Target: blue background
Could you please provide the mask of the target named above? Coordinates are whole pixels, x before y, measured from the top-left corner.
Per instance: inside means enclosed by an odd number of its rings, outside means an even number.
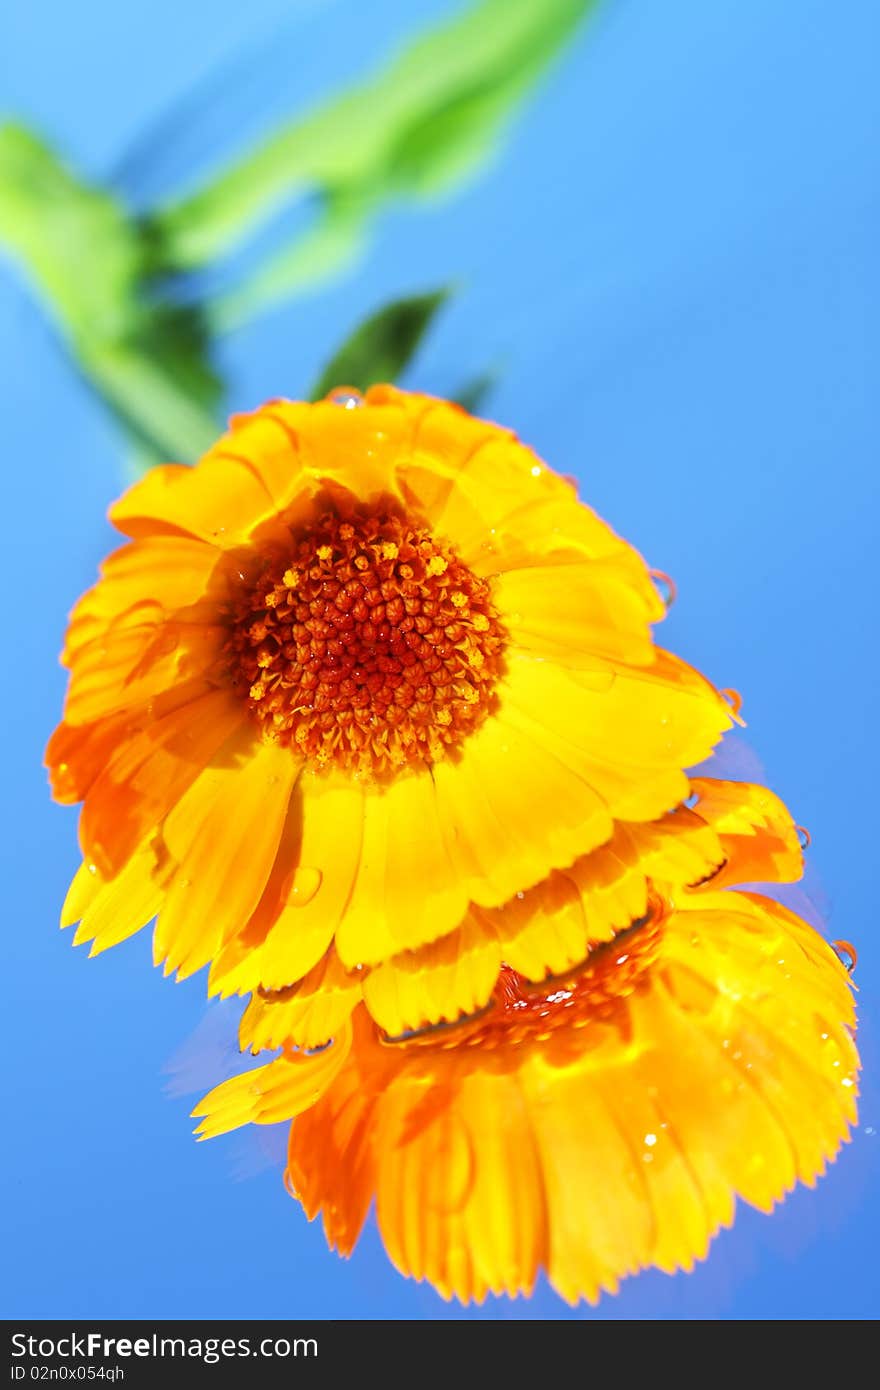
[[[876,1316],[877,1111],[876,736],[878,165],[880,8],[873,1],[768,3],[764,0],[608,0],[525,111],[490,174],[438,208],[392,210],[365,261],[344,281],[272,314],[223,343],[236,408],[303,391],[353,322],[388,296],[459,278],[463,284],[407,381],[440,392],[491,361],[505,367],[490,407],[563,472],[579,475],[586,498],[680,586],[663,639],[722,684],[743,690],[750,742],[772,783],[814,835],[810,860],[831,906],[830,934],[858,942],[865,1086],[855,1139],[815,1191],[800,1190],[769,1220],[746,1209],[692,1276],[643,1275],[595,1309],[568,1310],[543,1283],[531,1302],[494,1301],[466,1313],[393,1272],[372,1226],[348,1264],[335,1258],[282,1190],[279,1167],[253,1138],[193,1144],[186,1100],[168,1094],[163,1068],[202,1016],[203,978],[174,987],[150,968],[148,933],[92,962],[56,930],[57,911],[77,861],[74,815],[50,804],[39,762],[64,692],[56,660],[66,613],[111,542],[103,510],[121,488],[123,451],[117,429],[63,359],[35,303],[12,273],[0,272],[0,382],[6,527],[3,679],[6,1028],[3,1175],[7,1230],[2,1312],[8,1317],[338,1317],[835,1318]],[[400,0],[283,5],[279,0],[140,0],[128,6],[36,0],[6,10],[1,98],[5,111],[38,124],[86,173],[105,176],[136,137],[197,79],[256,43],[257,81],[250,58],[179,144],[154,152],[127,192],[149,198],[271,120],[368,71],[405,34],[451,5]],[[216,1058],[217,1019],[188,1051],[191,1071]]]

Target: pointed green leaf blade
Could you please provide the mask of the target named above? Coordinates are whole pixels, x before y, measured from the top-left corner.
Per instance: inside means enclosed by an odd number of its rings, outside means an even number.
[[[488,368],[466,381],[452,396],[452,400],[472,415],[479,415],[487,399],[498,384],[501,373],[498,367]]]
[[[313,400],[321,399],[339,385],[350,386],[362,391],[379,382],[393,382],[397,380],[415,354],[424,336],[439,310],[447,301],[451,292],[447,287],[432,292],[399,299],[388,304],[361,323],[342,346],[322,373],[311,394]]]

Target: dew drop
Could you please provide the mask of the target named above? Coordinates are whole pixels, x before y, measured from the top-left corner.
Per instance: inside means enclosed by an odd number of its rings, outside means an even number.
[[[846,940],[840,939],[832,942],[832,947],[849,974],[852,974],[856,967],[858,959],[858,954],[855,947]]]
[[[321,871],[315,868],[304,867],[296,870],[293,877],[290,895],[291,906],[302,907],[308,904],[314,897],[321,885],[323,877]]]
[[[677,589],[674,580],[664,572],[653,568],[649,574],[667,613],[676,601]]]
[[[647,1133],[644,1137],[644,1143],[646,1146],[653,1147],[657,1141],[657,1136],[653,1133]]]
[[[531,475],[536,478],[540,477],[542,473],[542,468],[538,465],[534,465],[531,469]]]
[[[866,1126],[863,1131],[865,1135],[870,1136],[875,1136],[875,1128],[872,1126]]]
[[[800,847],[802,851],[806,851],[811,846],[811,837],[810,832],[804,827],[799,825],[795,827]]]
[[[87,868],[88,873],[93,876],[97,876],[98,872],[97,864],[94,862],[89,862]]]
[[[346,409],[354,409],[364,405],[363,395],[355,388],[347,387],[339,387],[330,393],[328,399],[331,403]]]

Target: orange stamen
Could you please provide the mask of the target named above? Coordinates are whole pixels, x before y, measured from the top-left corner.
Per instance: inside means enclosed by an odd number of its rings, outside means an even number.
[[[266,567],[233,616],[229,645],[233,680],[266,733],[323,766],[332,763],[360,775],[384,775],[411,763],[432,764],[458,745],[487,718],[500,670],[504,636],[486,581],[474,574],[449,548],[390,504],[370,509],[354,508],[342,520],[336,509],[327,511],[314,525],[291,534],[290,551],[267,558]]]

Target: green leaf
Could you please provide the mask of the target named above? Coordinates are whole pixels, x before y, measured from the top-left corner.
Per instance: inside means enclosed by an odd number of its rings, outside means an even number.
[[[349,337],[329,363],[313,388],[310,399],[319,400],[341,384],[363,391],[377,382],[395,382],[415,354],[427,330],[439,310],[447,301],[451,292],[447,287],[433,292],[399,299],[388,304],[362,322]]]
[[[286,127],[186,199],[139,218],[109,192],[77,177],[38,136],[17,125],[0,126],[0,248],[10,252],[41,296],[69,353],[125,426],[142,458],[195,459],[213,439],[223,385],[210,360],[216,335],[288,295],[338,273],[361,253],[378,212],[396,199],[429,197],[457,183],[489,157],[522,98],[596,0],[484,0],[408,46],[384,72]],[[274,211],[299,196],[312,199],[318,212],[311,229],[212,302],[182,302],[178,272],[227,254]],[[388,307],[358,330],[326,374],[361,382],[400,375],[442,298],[423,296]]]
[[[199,307],[177,305],[153,285],[154,250],[145,231],[110,195],[77,179],[46,144],[25,128],[11,124],[0,127],[0,247],[5,247],[33,283],[71,355],[136,438],[153,454],[187,461],[196,458],[218,433],[213,414],[220,397],[221,385],[210,364],[206,327]]]
[[[312,228],[296,242],[269,259],[243,282],[209,302],[206,311],[212,331],[216,333],[229,332],[297,291],[311,289],[340,273],[358,259],[366,241],[371,209],[369,201],[356,197],[341,197],[327,200]]]
[[[16,124],[0,126],[0,241],[27,272],[59,326],[68,335],[90,334],[108,337],[125,332],[141,269],[141,252],[125,213],[107,194],[79,182],[32,132]]]
[[[452,399],[470,414],[478,415],[487,398],[498,383],[501,374],[499,368],[488,368],[467,381],[453,394]]]
[[[287,126],[188,198],[158,210],[154,225],[169,265],[195,267],[229,252],[268,217],[295,198],[315,194],[330,199],[356,198],[375,205],[396,195],[433,192],[458,180],[493,151],[499,131],[527,89],[532,85],[597,0],[486,0],[409,46],[396,61],[372,80]]]

